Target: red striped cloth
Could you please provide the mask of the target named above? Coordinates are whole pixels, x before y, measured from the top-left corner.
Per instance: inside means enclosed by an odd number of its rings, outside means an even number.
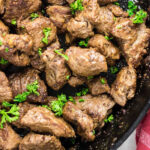
[[[137,149],[135,150],[150,150],[150,109],[142,121],[137,128],[136,133],[136,137]]]

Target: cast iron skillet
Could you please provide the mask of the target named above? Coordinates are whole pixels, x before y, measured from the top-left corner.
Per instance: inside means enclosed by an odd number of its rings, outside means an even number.
[[[143,64],[141,67],[137,68],[138,76],[137,91],[135,97],[135,98],[128,102],[126,106],[124,108],[117,105],[114,107],[112,112],[114,116],[114,121],[111,123],[106,124],[100,131],[96,131],[96,138],[94,142],[89,143],[85,143],[81,142],[80,137],[76,137],[78,138],[74,141],[74,143],[65,140],[66,139],[61,139],[62,143],[65,147],[68,150],[71,146],[72,147],[76,150],[116,150],[128,137],[137,126],[145,115],[147,111],[150,107],[150,79],[147,78],[147,76],[150,76],[150,66],[147,66]],[[48,88],[48,91],[49,95],[57,96],[57,94],[63,93],[67,95],[74,96],[75,93],[80,90],[84,86],[77,88],[73,88],[68,85],[66,85],[63,89],[58,92],[53,91],[52,89]],[[140,7],[148,11],[150,16],[150,0],[138,0],[138,2],[136,1],[139,7]],[[15,67],[11,65],[11,66],[6,69],[5,72],[7,75],[11,74],[15,72],[19,72],[23,70],[23,68],[17,67]],[[112,75],[108,69],[107,73],[100,74],[106,77],[108,81],[109,85],[110,84],[115,80],[116,75]],[[118,68],[121,69],[122,67],[127,65],[123,57],[122,59],[120,60],[116,63]],[[59,38],[61,45],[62,48],[66,49],[69,46],[65,46],[64,35],[59,35]],[[24,136],[29,132],[23,129],[19,129],[19,131],[17,128],[13,127],[16,131],[18,133],[23,137]],[[128,0],[119,0],[120,4],[120,6],[124,9],[126,9]],[[43,80],[45,80],[45,74],[43,73],[40,75]],[[147,26],[149,24],[150,27],[150,17],[147,22]]]

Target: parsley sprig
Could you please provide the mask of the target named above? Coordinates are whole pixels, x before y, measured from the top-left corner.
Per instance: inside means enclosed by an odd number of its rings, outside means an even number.
[[[31,95],[29,94],[34,94],[38,96],[39,96],[39,92],[37,90],[39,86],[38,85],[38,81],[37,80],[32,83],[27,85],[26,89],[28,90],[22,93],[23,94],[18,94],[16,97],[15,95],[14,102],[20,102],[20,103],[25,101],[27,98],[27,96]]]
[[[31,20],[33,21],[40,16],[39,15],[38,13],[32,13],[30,16]]]
[[[0,124],[1,128],[3,128],[3,124],[7,122],[9,122],[10,123],[19,119],[19,107],[15,104],[9,104],[8,101],[6,105],[6,103],[2,103],[2,105],[6,107],[10,107],[10,109],[11,110],[7,111],[4,109],[0,109],[0,115],[2,115]]]
[[[68,56],[62,53],[63,49],[58,49],[60,50],[54,50],[54,52],[61,56],[67,61],[69,60]]]
[[[80,92],[76,93],[76,96],[84,96],[88,93],[89,89],[87,88],[83,88]]]
[[[79,46],[82,46],[87,47],[88,45],[89,38],[84,39],[86,40],[82,40],[79,42]]]
[[[46,44],[47,46],[48,44],[48,38],[52,29],[50,28],[44,28],[43,30],[44,38],[42,38],[42,42]]]
[[[83,0],[76,0],[76,1],[70,4],[70,8],[73,15],[74,15],[76,11],[80,11],[84,10],[84,8],[82,4]]]
[[[129,15],[130,16],[134,15],[134,14],[137,10],[137,5],[135,5],[133,1],[128,1],[128,10],[127,11]]]
[[[0,59],[0,64],[4,65],[8,64],[8,61],[3,58]]]
[[[104,120],[105,123],[112,122],[114,120],[114,116],[111,114],[108,118]]]

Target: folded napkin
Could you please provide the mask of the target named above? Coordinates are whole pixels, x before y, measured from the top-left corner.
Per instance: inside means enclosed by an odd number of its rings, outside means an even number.
[[[150,150],[150,109],[142,121],[139,125],[136,130],[136,139],[137,149],[135,150]]]

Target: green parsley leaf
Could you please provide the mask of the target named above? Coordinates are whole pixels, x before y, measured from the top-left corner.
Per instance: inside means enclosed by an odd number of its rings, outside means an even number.
[[[2,101],[2,106],[5,107],[10,107],[14,105],[6,101],[4,101],[3,103]]]
[[[60,52],[64,49],[60,49],[58,50],[54,50],[54,52],[61,56],[67,61],[69,60],[68,56]]]
[[[1,40],[0,41],[0,46],[2,46],[2,44],[3,44]]]
[[[43,49],[39,48],[38,51],[39,56],[43,55],[42,54],[42,50]]]
[[[79,99],[79,102],[84,102],[86,100],[82,99]]]
[[[5,52],[9,52],[9,49],[7,48],[5,48]]]
[[[112,40],[113,38],[114,37],[109,37],[105,35],[105,39],[108,40]]]
[[[42,105],[42,107],[47,108],[49,110],[51,110],[51,108],[47,105]]]
[[[38,13],[32,13],[30,16],[32,21],[39,17]]]
[[[12,19],[11,22],[12,25],[16,25],[17,23],[16,19]]]
[[[93,135],[95,135],[95,130],[93,130]]]
[[[4,65],[8,64],[8,61],[3,58],[0,59],[0,64]]]
[[[85,96],[88,92],[89,91],[88,88],[83,88],[80,92],[76,93],[76,96]]]
[[[118,68],[115,66],[111,66],[113,67],[110,67],[111,74],[114,74],[118,72]]]
[[[114,2],[115,5],[120,6],[119,2]]]
[[[133,1],[128,1],[128,8],[127,13],[128,11],[129,16],[131,16],[137,11],[137,7],[134,3]]]
[[[114,116],[111,114],[108,118],[104,120],[105,123],[112,122],[114,120]]]
[[[43,31],[43,33],[45,37],[43,39],[42,37],[42,42],[46,44],[47,46],[48,42],[48,38],[52,29],[50,28],[44,28]]]
[[[18,94],[16,97],[15,95],[14,102],[24,102],[27,98],[27,96],[31,95],[29,94],[34,94],[38,96],[39,96],[39,92],[37,90],[39,86],[38,85],[38,81],[36,80],[32,83],[27,85],[26,89],[28,90],[22,93],[23,94]]]
[[[87,79],[89,80],[94,78],[94,76],[88,76]]]
[[[36,79],[33,83],[27,85],[27,89],[31,95],[31,93],[32,93],[38,96],[40,95],[38,91],[37,91],[39,87],[38,82]]]
[[[75,101],[73,97],[71,96],[69,96],[68,99],[70,101],[74,103],[75,103]]]
[[[79,46],[82,46],[87,47],[88,45],[89,38],[84,39],[86,40],[82,40],[79,42]]]
[[[115,28],[120,29],[122,28],[122,25],[119,25]]]
[[[134,24],[144,23],[144,20],[147,16],[147,12],[146,12],[142,10],[141,10],[137,12],[136,13],[136,14],[134,18],[132,20]]]
[[[102,84],[106,84],[106,82],[105,78],[100,78],[100,80]]]
[[[41,11],[43,15],[46,13],[44,9],[41,10]]]
[[[67,75],[66,78],[66,80],[69,80],[70,79],[70,75]]]
[[[84,10],[84,8],[82,4],[83,0],[76,0],[76,1],[70,4],[70,8],[73,15],[74,15],[76,11],[80,11]]]
[[[0,124],[1,126],[1,128],[3,128],[3,124],[7,122],[9,122],[10,123],[19,119],[19,107],[15,104],[13,104],[8,112],[7,113],[5,109],[0,110],[0,115],[2,115]]]
[[[21,29],[25,29],[25,27],[23,26],[21,26]]]

